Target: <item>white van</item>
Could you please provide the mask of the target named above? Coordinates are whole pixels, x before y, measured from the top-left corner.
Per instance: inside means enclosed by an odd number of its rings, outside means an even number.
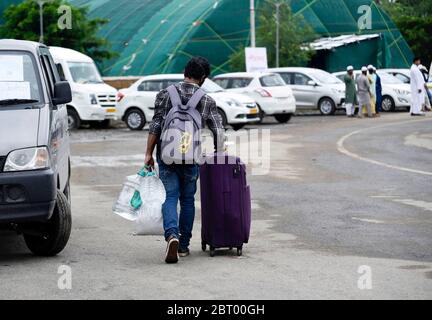
[[[83,122],[90,122],[99,127],[108,127],[111,120],[115,120],[119,118],[116,108],[116,100],[117,90],[103,82],[99,72],[93,60],[89,57],[77,51],[65,48],[55,47],[50,47],[50,51],[62,79],[68,81],[71,87],[73,100],[67,105],[69,128],[74,129],[79,128]]]

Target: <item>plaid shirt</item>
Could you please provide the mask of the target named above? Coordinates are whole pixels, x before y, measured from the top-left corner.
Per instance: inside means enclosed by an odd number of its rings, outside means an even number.
[[[223,151],[225,139],[223,126],[221,117],[218,112],[216,104],[213,98],[212,98],[206,94],[198,105],[197,108],[201,115],[203,120],[203,124],[207,124],[208,128],[212,131],[215,139],[215,146],[218,151]],[[157,95],[155,103],[155,111],[153,119],[149,126],[149,132],[160,137],[163,125],[164,118],[172,107],[167,90],[162,90]],[[193,95],[200,87],[196,84],[181,82],[175,85],[178,91],[183,104],[186,104]]]

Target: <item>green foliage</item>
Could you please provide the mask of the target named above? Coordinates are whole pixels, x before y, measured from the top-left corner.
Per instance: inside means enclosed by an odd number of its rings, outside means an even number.
[[[387,12],[395,23],[410,46],[416,56],[420,56],[424,65],[429,67],[432,59],[432,44],[430,35],[432,34],[432,0],[400,0],[394,3],[387,1],[382,1],[382,6]]]
[[[280,8],[280,66],[306,66],[314,54],[313,50],[302,50],[302,47],[307,43],[313,40],[316,36],[312,28],[307,24],[302,16],[295,16],[292,12],[289,1],[284,0]],[[265,1],[257,13],[257,26],[256,37],[257,47],[267,47],[269,67],[276,67],[276,8],[274,4]],[[245,70],[245,59],[244,46],[238,48],[238,51],[230,56],[230,66],[233,71],[238,71]]]
[[[79,8],[72,6],[65,0],[52,0],[44,4],[44,42],[50,46],[57,46],[69,48],[82,52],[92,57],[97,63],[101,63],[106,59],[110,59],[116,56],[116,53],[110,51],[110,44],[106,39],[96,36],[101,27],[109,21],[102,19],[87,19],[88,8],[85,7]],[[0,28],[0,38],[6,38],[39,41],[40,36],[39,32],[39,6],[35,0],[26,0],[19,4],[9,6],[4,12],[4,23]],[[58,20],[63,13],[58,13],[58,8],[62,5],[67,5],[71,7],[72,21],[72,29],[67,29],[61,30],[58,26]]]

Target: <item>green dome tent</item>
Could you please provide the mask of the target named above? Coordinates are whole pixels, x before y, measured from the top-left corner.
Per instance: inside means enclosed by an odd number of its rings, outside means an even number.
[[[170,73],[181,72],[185,63],[191,56],[200,55],[207,57],[211,62],[215,74],[230,71],[227,58],[242,45],[246,47],[249,43],[249,0],[69,0],[73,5],[90,7],[90,16],[111,19],[100,34],[109,39],[115,51],[119,53],[119,57],[102,65],[103,75],[112,76],[141,75],[159,73]],[[371,0],[290,0],[294,14],[301,14],[320,37],[336,37],[342,35],[357,35],[372,34],[380,36],[356,42],[343,43],[333,47],[321,48],[311,64],[332,71],[340,70],[350,63],[357,67],[370,62],[380,67],[408,67],[411,61],[412,53],[404,38],[388,16]],[[368,30],[359,30],[357,21],[362,15],[358,10],[361,5],[372,6],[372,28]],[[263,0],[256,0],[257,15],[261,7],[268,4]],[[16,3],[20,0],[3,0],[2,5],[12,2]]]

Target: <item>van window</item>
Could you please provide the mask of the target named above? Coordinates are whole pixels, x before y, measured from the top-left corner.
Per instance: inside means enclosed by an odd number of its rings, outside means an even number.
[[[162,80],[160,81],[144,81],[139,85],[138,90],[139,91],[140,91],[158,92],[164,89],[164,85]]]
[[[34,58],[29,54],[23,52],[5,51],[4,52],[0,51],[0,104],[6,104],[6,101],[12,99],[17,99],[32,100],[32,103],[41,102],[43,97],[40,83],[40,79],[38,76],[37,67]],[[23,104],[21,103],[13,103],[16,104]]]
[[[67,63],[74,82],[81,84],[94,84],[103,83],[103,81],[96,66],[93,62],[69,62]]]
[[[279,74],[272,74],[274,75],[269,75],[260,77],[260,82],[263,87],[270,87],[285,86],[286,84]]]

